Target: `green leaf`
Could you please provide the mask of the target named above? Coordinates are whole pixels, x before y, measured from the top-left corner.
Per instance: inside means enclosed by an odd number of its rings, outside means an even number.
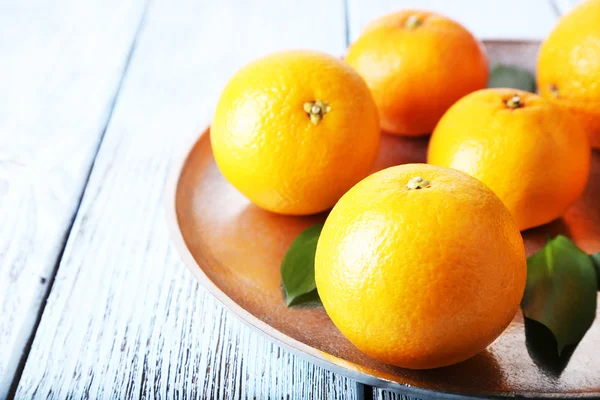
[[[596,274],[594,266],[589,256],[580,249],[565,236],[560,235],[549,241],[543,249],[528,258],[527,263],[527,282],[524,296],[521,304],[525,317],[539,322],[548,327],[556,339],[559,356],[565,346],[578,343],[592,324],[596,314],[597,290]]]
[[[597,283],[598,289],[600,292],[600,252],[596,252],[598,253],[591,254],[590,257],[595,267],[596,271]]]
[[[511,88],[524,90],[530,92],[535,92],[536,88],[535,77],[529,72],[523,69],[517,67],[506,65],[496,65],[491,71],[488,83],[488,88]]]
[[[291,304],[287,305],[291,307],[304,308],[309,308],[323,306],[319,296],[317,289],[315,289],[307,293],[300,295],[293,300]]]
[[[310,227],[305,230],[294,240],[283,259],[281,266],[281,273],[287,306],[294,306],[299,304],[320,302],[316,288],[314,267],[314,263],[317,244],[323,225],[319,224]]]

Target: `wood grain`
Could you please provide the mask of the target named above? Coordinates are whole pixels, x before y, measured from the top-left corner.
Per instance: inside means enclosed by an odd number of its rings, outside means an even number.
[[[374,389],[373,396],[373,400],[418,400],[415,398],[406,396],[401,394],[395,393],[388,391],[376,389]]]
[[[35,0],[24,2],[0,2],[0,77],[0,200],[0,400],[6,396],[35,325],[84,187],[119,86],[131,44],[144,7],[144,0],[110,0],[81,2],[66,0],[48,2]]]
[[[101,146],[16,394],[20,398],[133,398],[241,398],[356,398],[355,382],[334,375],[285,352],[243,326],[206,295],[172,249],[164,220],[163,188],[173,154],[195,137],[209,120],[216,97],[227,79],[237,68],[251,59],[275,49],[301,47],[317,48],[338,54],[345,48],[342,3],[311,0],[293,4],[272,1],[244,2],[233,1],[157,0],[151,5],[111,120]]]

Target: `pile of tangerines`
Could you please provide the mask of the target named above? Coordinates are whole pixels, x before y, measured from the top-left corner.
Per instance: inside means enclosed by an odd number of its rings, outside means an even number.
[[[348,51],[344,60],[315,51],[288,51],[269,55],[244,67],[231,79],[220,98],[211,130],[211,142],[216,163],[226,179],[256,205],[270,211],[290,215],[307,215],[331,209],[320,237],[315,258],[315,279],[321,300],[332,321],[351,342],[368,355],[391,364],[409,368],[432,368],[460,362],[485,348],[507,327],[518,309],[526,282],[526,256],[520,231],[558,219],[583,192],[589,176],[591,146],[600,148],[600,0],[588,0],[562,19],[541,47],[537,68],[537,94],[514,89],[485,89],[490,71],[485,49],[462,25],[450,19],[430,12],[408,10],[385,16],[369,24]],[[381,133],[394,135],[419,136],[431,134],[426,164],[399,165],[369,175],[378,153]]]

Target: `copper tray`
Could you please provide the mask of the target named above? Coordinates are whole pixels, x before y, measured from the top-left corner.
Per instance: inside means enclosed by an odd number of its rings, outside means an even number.
[[[224,180],[214,162],[207,129],[175,166],[172,183],[167,190],[167,207],[174,241],[185,262],[200,282],[226,307],[248,324],[287,349],[323,367],[367,384],[389,389],[413,396],[443,398],[486,397],[600,398],[600,317],[577,347],[561,358],[549,356],[553,344],[544,328],[528,323],[526,327],[520,312],[509,327],[487,350],[464,362],[450,367],[423,371],[406,370],[381,363],[366,356],[350,344],[334,326],[322,308],[287,308],[282,297],[280,274],[280,263],[288,246],[303,229],[326,218],[325,214],[308,217],[287,217],[266,212],[252,205]],[[542,227],[525,232],[524,236],[528,254],[536,251],[545,242],[547,235],[566,234],[587,252],[600,251],[600,152],[595,151],[592,158],[593,165],[589,184],[583,197],[561,219]],[[376,169],[411,162],[425,162],[427,139],[412,139],[384,136]],[[492,63],[503,62],[533,70],[539,44],[534,42],[506,42],[492,41],[485,43]]]

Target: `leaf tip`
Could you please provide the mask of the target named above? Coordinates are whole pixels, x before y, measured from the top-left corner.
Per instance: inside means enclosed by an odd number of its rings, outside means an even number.
[[[294,303],[295,297],[291,297],[285,296],[285,302],[287,307],[290,307],[294,305]]]

